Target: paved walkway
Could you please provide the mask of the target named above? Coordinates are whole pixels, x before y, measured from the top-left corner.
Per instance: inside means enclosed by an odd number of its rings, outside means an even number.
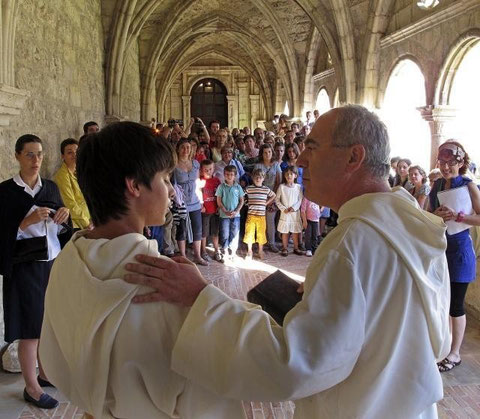
[[[439,413],[441,418],[480,418],[480,324],[470,319],[462,352],[463,364],[451,372],[443,374],[445,389],[445,398],[439,405]],[[209,267],[201,267],[206,277],[232,297],[244,299],[247,291],[269,274],[279,268],[295,279],[302,281],[310,258],[292,255],[285,257],[266,253],[267,257],[263,262],[255,261],[246,263],[243,259],[237,259],[236,263],[223,265],[212,261]],[[43,411],[25,404],[22,399],[23,381],[20,374],[8,374],[0,371],[0,419],[33,418],[54,418],[59,419],[82,418],[82,413],[54,390],[49,392],[60,401],[59,407],[53,411]],[[248,419],[289,419],[293,418],[294,404],[290,402],[280,403],[252,403],[246,402],[244,406]]]

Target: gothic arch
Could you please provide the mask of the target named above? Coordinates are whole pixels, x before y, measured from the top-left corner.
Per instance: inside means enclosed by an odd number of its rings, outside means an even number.
[[[334,26],[329,18],[330,13],[320,1],[310,0],[295,0],[310,18],[321,35],[326,45],[331,57],[337,80],[341,97],[343,102],[347,101],[346,77],[345,68],[342,62],[342,55],[336,40],[336,36],[337,34]]]
[[[448,54],[444,62],[436,84],[434,104],[438,105],[450,105],[450,96],[454,78],[457,70],[468,51],[480,41],[480,29],[473,29],[461,35],[450,49]]]
[[[255,78],[261,89],[265,91],[264,99],[267,110],[271,107],[266,96],[274,96],[266,93],[271,88],[268,76],[268,72],[262,61],[261,54],[257,51],[267,50],[268,55],[271,56],[277,68],[279,75],[284,83],[288,83],[288,70],[280,59],[273,54],[273,47],[269,45],[268,41],[262,42],[261,34],[254,33],[253,37],[251,31],[246,32],[244,28],[240,26],[234,21],[225,21],[222,19],[217,22],[217,27],[220,26],[225,29],[220,30],[225,32],[224,37],[233,39],[242,46],[244,51],[250,56],[256,70],[258,74]],[[192,31],[183,37],[177,38],[171,47],[169,56],[164,57],[163,64],[168,63],[167,68],[169,68],[158,87],[157,92],[168,90],[168,85],[171,84],[173,75],[177,68],[183,67],[182,58],[176,51],[187,51],[194,41],[210,34],[200,30],[196,32]],[[156,91],[148,89],[143,94],[145,99],[142,103],[149,104],[154,103],[152,94]],[[149,86],[154,86],[158,67],[155,72],[151,69],[149,79],[146,84]],[[195,27],[203,28],[206,22],[204,18],[195,23]],[[292,95],[291,90],[287,89],[288,100],[292,100]],[[232,61],[243,67],[239,60],[232,57]],[[149,114],[148,109],[143,109],[143,116]],[[207,19],[211,22],[211,18]]]
[[[367,25],[367,29],[363,43],[363,49],[361,59],[361,65],[359,69],[359,102],[372,107],[375,103],[376,90],[379,84],[380,39],[386,32],[394,4],[394,0],[376,0],[374,3],[374,13],[369,14]]]
[[[385,77],[380,81],[379,86],[377,100],[377,108],[381,108],[383,104],[385,93],[390,79],[394,71],[401,62],[408,60],[413,62],[419,69],[424,78],[426,84],[426,80],[425,74],[426,74],[422,65],[418,59],[414,55],[410,54],[406,54],[401,56],[396,60],[392,64],[389,71]],[[426,85],[425,86],[425,94],[427,98]]]

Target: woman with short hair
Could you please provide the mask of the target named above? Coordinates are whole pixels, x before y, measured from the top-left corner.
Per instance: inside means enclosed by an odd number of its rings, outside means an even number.
[[[18,353],[20,365],[25,384],[23,396],[26,401],[42,409],[51,409],[57,407],[59,402],[43,391],[42,387],[51,386],[39,361],[39,377],[36,372],[38,341],[40,337],[44,307],[44,301],[51,268],[62,246],[71,237],[71,229],[68,225],[62,226],[69,219],[69,210],[64,207],[58,188],[54,182],[40,177],[40,170],[44,157],[41,138],[31,134],[26,134],[17,139],[15,146],[15,156],[20,166],[20,172],[12,178],[0,183],[0,273],[3,277],[3,287],[5,334],[5,341],[10,343],[19,340]],[[63,231],[62,238],[57,236]]]

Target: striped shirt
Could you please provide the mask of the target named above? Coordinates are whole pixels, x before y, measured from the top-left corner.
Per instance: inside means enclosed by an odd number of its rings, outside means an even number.
[[[254,185],[251,185],[246,188],[246,192],[248,199],[248,214],[251,215],[264,216],[266,209],[266,201],[271,197],[275,196],[274,192],[268,187],[263,185],[259,187]]]

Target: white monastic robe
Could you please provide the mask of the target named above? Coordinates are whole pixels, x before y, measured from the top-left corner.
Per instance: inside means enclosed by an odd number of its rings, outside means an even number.
[[[306,274],[304,298],[286,316],[283,328],[255,306],[230,298],[210,284],[201,293],[190,311],[177,338],[172,357],[172,366],[175,371],[225,396],[248,400],[267,401],[296,400],[295,418],[310,419],[323,418],[408,419],[437,417],[436,402],[443,397],[442,381],[435,362],[448,354],[450,346],[448,319],[449,297],[449,281],[446,257],[445,225],[441,219],[420,210],[415,199],[400,187],[391,192],[361,195],[345,203],[339,211],[339,223],[318,248]]]
[[[148,240],[139,234],[127,234],[111,240],[90,240],[77,233],[58,256],[52,270],[45,302],[45,312],[40,344],[40,358],[49,380],[76,405],[93,415],[96,419],[113,417],[143,419],[180,417],[194,419],[228,418],[241,419],[245,417],[241,402],[221,397],[202,387],[187,380],[170,369],[172,348],[188,310],[166,303],[131,305],[131,299],[138,293],[142,294],[152,289],[130,284],[123,281],[125,263],[135,261],[134,256],[140,253],[158,256],[156,240]]]

